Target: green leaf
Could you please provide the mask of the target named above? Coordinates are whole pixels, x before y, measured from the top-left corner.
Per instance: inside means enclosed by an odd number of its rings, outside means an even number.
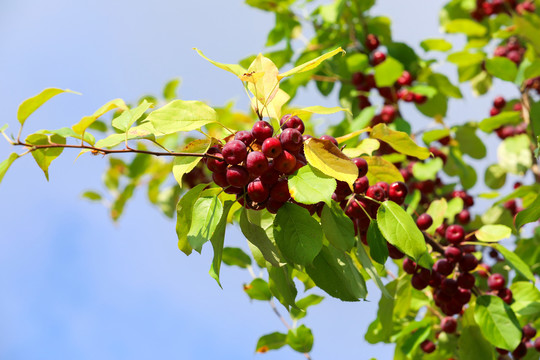
[[[452,20],[445,24],[444,29],[447,33],[462,33],[468,36],[475,37],[480,37],[486,34],[487,28],[479,23],[475,21],[468,19],[456,19]]]
[[[176,156],[173,161],[173,174],[178,183],[181,188],[182,186],[182,180],[183,176],[193,170],[202,159],[202,157],[188,156]],[[181,149],[180,152],[191,153],[203,154],[212,146],[214,142],[209,139],[198,139],[191,142]]]
[[[91,201],[100,201],[102,200],[102,196],[98,193],[93,191],[85,191],[81,196]]]
[[[452,63],[456,64],[459,67],[466,67],[479,64],[485,59],[485,55],[481,53],[472,53],[468,51],[462,51],[456,52],[448,55],[447,60]]]
[[[489,133],[498,128],[504,125],[514,124],[518,124],[521,120],[521,113],[517,111],[505,111],[495,116],[483,119],[479,124],[479,128],[484,132]]]
[[[386,240],[383,236],[378,227],[376,219],[373,219],[370,223],[368,228],[367,235],[367,241],[369,246],[370,254],[371,258],[378,263],[382,265],[386,263],[389,253]]]
[[[356,147],[352,148],[348,147],[342,150],[344,154],[351,158],[359,157],[365,155],[372,156],[373,152],[379,149],[381,143],[375,139],[367,138],[360,141]]]
[[[403,64],[397,60],[391,57],[387,57],[385,61],[374,67],[375,72],[374,74],[376,83],[378,87],[392,86],[395,82],[402,74],[404,70]]]
[[[359,242],[357,249],[356,255],[359,262],[363,268],[370,277],[381,291],[383,295],[389,298],[393,298],[385,287],[384,284],[378,274],[376,269],[364,248],[363,244]]]
[[[340,47],[335,49],[320,56],[312,60],[306,62],[298,66],[297,66],[290,70],[278,75],[278,79],[280,80],[286,77],[296,74],[311,70],[317,67],[324,61],[334,56],[340,52],[344,54],[346,52]]]
[[[482,71],[479,73],[471,79],[470,80],[473,93],[474,96],[479,96],[484,94],[488,92],[492,85],[492,76],[490,76],[486,71]]]
[[[198,129],[207,124],[217,122],[217,115],[214,109],[202,102],[198,101],[194,101],[174,100],[168,104],[152,112],[148,115],[147,120],[151,122],[155,130],[163,134],[170,134],[182,131],[189,131]]]
[[[463,160],[462,155],[460,151],[457,147],[451,146],[448,156],[447,161],[443,169],[448,175],[453,176],[458,175],[462,184],[465,189],[469,189],[475,185],[477,180],[477,175],[475,170],[472,166],[468,164]]]
[[[290,114],[297,115],[300,117],[307,117],[313,114],[325,114],[323,115],[333,114],[339,112],[345,112],[351,114],[350,110],[346,108],[340,107],[312,106],[293,110]]]
[[[72,126],[74,132],[81,135],[85,133],[86,129],[94,123],[98,118],[102,116],[106,113],[110,111],[115,109],[119,109],[123,111],[127,111],[128,107],[122,99],[115,99],[108,102],[95,111],[93,115],[88,116],[84,116],[78,123]]]
[[[507,58],[502,56],[498,56],[486,60],[485,65],[487,72],[494,76],[499,78],[505,81],[513,81],[516,77],[518,69],[515,63]]]
[[[515,253],[507,249],[503,246],[499,244],[491,244],[491,248],[492,247],[501,253],[501,254],[505,259],[508,264],[516,271],[526,278],[534,283],[535,282],[535,278],[528,265]]]
[[[485,157],[487,153],[486,148],[483,142],[476,134],[476,128],[468,125],[458,126],[455,135],[455,139],[459,144],[459,148],[462,153],[470,156],[475,159],[481,159]]]
[[[421,231],[419,230],[411,216],[404,211],[399,205],[391,201],[385,201],[380,206],[377,213],[377,222],[380,230],[386,240],[390,243],[395,246],[407,255],[417,260],[427,251],[425,241]]]
[[[268,350],[272,350],[279,349],[287,344],[287,335],[279,332],[273,332],[275,333],[268,334],[261,337],[259,339],[256,346],[256,353],[264,353],[268,351]]]
[[[227,220],[229,212],[231,207],[235,202],[228,200],[224,202],[221,217],[210,239],[214,252],[212,264],[209,273],[211,277],[215,279],[221,288],[219,277],[222,259],[223,250],[225,233],[227,224]]]
[[[456,197],[451,199],[448,203],[448,204],[445,216],[443,217],[449,220],[453,220],[457,214],[461,212],[462,211],[464,207],[464,203],[463,199],[459,197]]]
[[[373,118],[376,112],[376,107],[374,106],[369,106],[371,107],[367,107],[360,111],[360,112],[352,121],[350,127],[350,131],[352,132],[356,131],[361,130],[367,127]]]
[[[188,233],[191,227],[193,210],[193,206],[195,202],[200,196],[207,184],[199,184],[184,194],[184,195],[178,202],[176,210],[177,216],[176,231],[178,238],[178,248],[187,255],[191,255],[192,249],[188,241]]]
[[[480,241],[485,242],[497,242],[507,238],[511,236],[512,230],[508,227],[504,225],[500,225],[484,225],[479,229],[475,231],[476,238]]]
[[[441,93],[439,93],[433,97],[428,99],[426,103],[420,105],[416,105],[417,109],[426,116],[431,117],[437,118],[446,116],[446,114],[448,107],[448,98]]]
[[[450,130],[448,129],[434,129],[436,130],[432,130],[424,132],[422,138],[423,142],[428,145],[433,142],[443,138],[450,135]]]
[[[431,216],[433,220],[433,224],[426,230],[425,230],[427,234],[433,235],[438,227],[443,223],[446,214],[448,210],[448,204],[446,199],[442,198],[438,200],[433,200],[430,205],[426,212],[427,214]]]
[[[268,301],[272,299],[272,294],[266,281],[260,278],[256,278],[248,285],[244,285],[244,290],[249,297],[254,300]]]
[[[485,183],[489,188],[494,189],[499,189],[505,184],[506,180],[506,172],[499,164],[494,164],[489,166],[486,170],[484,178],[485,179]]]
[[[431,155],[428,149],[417,145],[405,132],[391,130],[384,124],[378,124],[371,130],[370,137],[373,138],[378,139],[387,143],[395,150],[403,154],[416,157],[422,160],[426,159]]]
[[[532,129],[534,135],[537,139],[537,144],[540,143],[540,101],[536,102],[531,102],[530,107],[530,125]],[[537,146],[536,155],[534,156],[538,157],[538,149],[540,149],[540,144],[538,145]]]
[[[460,88],[456,86],[451,83],[449,79],[445,75],[438,73],[433,73],[428,77],[429,84],[435,87],[443,94],[450,97],[457,98],[463,98]]]
[[[38,94],[32,97],[27,99],[21,103],[18,109],[17,114],[17,118],[22,127],[28,117],[46,102],[56,95],[66,92],[80,95],[79,93],[66,89],[51,88],[47,88]]]
[[[311,306],[319,304],[324,298],[324,297],[318,295],[312,294],[311,294],[306,297],[297,301],[296,304],[298,308],[299,309],[291,309],[290,313],[292,318],[295,320],[298,320],[305,317],[306,315],[306,311],[309,306]]]
[[[344,252],[334,248],[324,246],[320,252],[314,260],[312,264],[306,266],[306,271],[315,284],[330,295],[345,301],[357,301],[367,295],[367,291],[365,282],[362,276],[356,268],[351,258]]]
[[[178,87],[180,83],[180,79],[176,78],[177,79],[173,79],[166,83],[163,90],[163,96],[166,101],[170,101],[176,98],[177,96],[176,92]]]
[[[418,94],[425,95],[428,99],[432,98],[438,93],[437,89],[431,86],[425,85],[415,85],[410,88],[410,91],[416,94]]]
[[[419,347],[422,342],[428,338],[431,332],[431,324],[417,329],[411,334],[407,338],[407,340],[403,343],[401,347],[401,351],[408,357],[413,351]]]
[[[39,167],[43,170],[47,180],[49,179],[48,169],[52,161],[58,157],[63,151],[63,148],[59,147],[60,148],[49,148],[37,149],[31,152],[31,153]],[[38,133],[29,135],[26,139],[26,142],[33,145],[47,145],[52,143],[57,144],[66,144],[66,139],[62,137],[57,135],[53,135],[49,136],[42,134],[36,134]]]
[[[322,248],[322,243],[323,233],[320,224],[311,216],[307,210],[295,204],[289,203],[285,203],[278,211],[274,221],[274,237],[278,247],[285,258],[289,261],[296,264],[303,265],[310,264]]]
[[[289,177],[288,184],[290,194],[293,199],[302,204],[315,204],[320,202],[324,202],[328,204],[332,203],[332,195],[336,188],[336,181],[335,179],[324,174],[320,171],[308,164],[301,168],[295,173]]]
[[[199,55],[214,65],[222,69],[232,73],[238,76],[239,77],[248,72],[247,71],[247,70],[241,66],[236,64],[224,64],[211,60],[204,55],[199,49],[195,48],[193,48]]]
[[[9,157],[5,160],[0,163],[0,183],[8,170],[12,164],[19,156],[17,153],[11,153]]]
[[[360,72],[364,72],[369,66],[369,59],[367,55],[362,53],[354,53],[347,56],[345,60],[347,65],[347,69],[348,69],[350,73]]]
[[[529,79],[534,78],[540,76],[540,59],[535,59],[530,63],[524,71],[524,79]]]
[[[439,158],[435,158],[425,163],[419,162],[415,163],[412,168],[412,172],[415,178],[420,181],[431,180],[435,180],[438,172],[443,168],[443,160]]]
[[[540,314],[540,291],[536,287],[534,283],[523,281],[514,281],[510,287],[513,294],[514,301],[511,306],[513,311],[519,315],[526,316],[531,316],[538,317]]]
[[[149,108],[153,106],[153,104],[145,100],[141,104],[135,108],[126,110],[121,114],[112,120],[112,126],[117,129],[121,131],[126,132],[136,121],[140,119]]]
[[[226,265],[233,266],[237,266],[242,268],[246,268],[252,264],[251,259],[242,249],[233,247],[224,247],[222,254],[222,260]]]
[[[355,244],[354,227],[352,220],[348,217],[345,214],[337,202],[333,201],[324,206],[321,215],[321,223],[324,234],[331,244],[338,249],[345,251],[349,251]]]
[[[398,168],[390,162],[379,156],[373,156],[371,157],[362,157],[367,161],[368,165],[368,171],[367,176],[370,184],[374,184],[380,181],[386,182],[390,184],[397,181],[404,181],[403,177]]]
[[[426,52],[431,51],[438,51],[445,52],[451,49],[453,45],[444,39],[426,39],[421,42],[420,45]]]
[[[508,172],[515,174],[523,174],[529,170],[532,166],[532,156],[530,148],[531,144],[529,136],[526,134],[521,134],[504,139],[498,146],[497,153],[499,164],[502,168]]]
[[[519,212],[515,218],[515,226],[518,230],[525,224],[537,221],[540,219],[540,194],[527,208]]]
[[[495,346],[502,349],[513,351],[520,343],[522,334],[520,325],[512,309],[499,297],[491,295],[482,295],[476,299],[476,307],[474,313],[474,317],[485,338]]]
[[[288,331],[287,338],[287,343],[290,347],[296,351],[303,353],[307,353],[311,351],[313,344],[313,336],[311,330],[304,325],[302,325],[297,328],[291,329]]]
[[[127,132],[127,140],[133,140],[144,139],[155,140],[154,129],[151,123],[145,122],[138,126],[130,128]],[[111,148],[125,142],[126,138],[126,134],[113,134],[96,142],[95,147],[102,148]],[[87,135],[85,132],[85,138]]]
[[[240,217],[239,222],[241,230],[246,239],[260,251],[265,260],[272,264],[274,266],[280,266],[280,256],[275,245],[270,239],[263,228],[258,225],[251,222],[248,218],[247,210],[243,207]]]
[[[201,197],[198,198],[193,206],[191,227],[187,236],[189,243],[193,249],[200,253],[204,244],[212,237],[220,221],[223,210],[223,205],[217,196],[208,195],[208,196],[203,193]]]
[[[295,308],[296,306],[295,299],[297,294],[297,290],[295,284],[291,278],[291,275],[286,264],[285,266],[277,267],[272,266],[268,268],[269,278],[269,288],[272,294],[289,310],[289,307]]]
[[[480,359],[484,360],[495,360],[495,352],[494,348],[483,335],[481,330],[474,318],[474,308],[470,307],[465,310],[462,322],[461,336],[459,336],[458,345],[459,360],[476,360]]]

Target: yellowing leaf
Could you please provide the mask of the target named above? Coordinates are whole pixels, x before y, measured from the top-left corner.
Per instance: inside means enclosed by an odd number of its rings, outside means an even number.
[[[397,181],[404,181],[403,177],[398,169],[390,162],[378,156],[372,157],[362,157],[367,161],[368,165],[368,171],[367,176],[370,184],[374,184],[380,181],[384,181],[390,184]]]
[[[123,111],[128,110],[128,107],[122,99],[115,99],[108,102],[97,110],[93,115],[83,117],[77,124],[73,125],[72,129],[78,134],[83,134],[88,127],[100,117],[109,111],[115,109],[119,108]]]
[[[309,164],[316,168],[325,174],[339,180],[344,181],[351,185],[354,183],[358,176],[358,167],[330,141],[311,138],[304,143],[304,150],[306,158]]]
[[[195,48],[193,48],[199,55],[214,65],[222,69],[232,73],[238,76],[241,76],[248,71],[241,66],[236,64],[225,64],[214,61],[206,57],[199,49]]]
[[[197,164],[201,161],[202,157],[195,157],[188,156],[184,157],[175,157],[173,164],[173,174],[181,188],[182,186],[182,179],[183,175],[189,172],[194,169]],[[206,152],[209,147],[213,145],[214,141],[209,139],[198,139],[191,142],[181,149],[180,152],[193,153],[198,153],[202,154]]]
[[[80,93],[75,92],[68,89],[48,88],[33,97],[29,98],[22,102],[18,109],[17,114],[17,118],[21,125],[23,125],[27,118],[41,106],[53,97],[61,93],[67,92],[76,94],[80,95]]]
[[[257,99],[253,96],[251,103],[253,109],[255,113],[259,113],[263,116],[265,116],[276,119],[281,119],[281,110],[284,104],[287,103],[290,98],[290,96],[284,91],[279,88],[275,95],[266,105],[262,103]]]
[[[168,104],[152,112],[148,115],[147,120],[151,122],[155,130],[163,134],[170,134],[182,131],[189,131],[197,129],[209,123],[216,122],[217,118],[215,110],[203,102],[197,101],[174,100]]]
[[[336,49],[320,56],[312,60],[298,66],[284,73],[279,75],[279,80],[291,75],[303,72],[308,71],[317,67],[324,61],[340,52],[345,53],[345,51],[340,47]]]
[[[380,148],[380,144],[379,140],[367,138],[362,140],[359,145],[353,148],[347,148],[343,149],[343,153],[349,157],[352,158],[358,157],[362,155],[367,155],[371,156],[373,152]]]
[[[352,115],[351,111],[349,109],[340,107],[332,107],[316,106],[313,106],[304,108],[300,109],[297,109],[292,112],[293,115],[297,115],[302,118],[310,114],[333,114],[342,111],[346,112]]]
[[[371,128],[368,127],[363,129],[355,131],[346,135],[336,138],[336,139],[338,143],[342,143],[350,139],[357,137],[361,134],[365,132],[371,131]]]
[[[263,75],[264,77],[264,73],[258,72],[260,73],[255,72],[252,72],[248,73],[244,73],[243,75],[237,76],[241,79],[240,80],[253,83],[257,82]]]
[[[370,137],[384,141],[397,151],[403,154],[413,156],[423,160],[428,158],[430,155],[429,149],[418,146],[409,136],[408,134],[404,132],[391,130],[384,124],[377,124],[371,131]]]
[[[253,82],[248,82],[247,86],[249,91],[255,96],[258,101],[262,103],[263,107],[269,103],[275,96],[278,90],[279,90],[278,69],[274,63],[268,58],[260,54],[259,54],[251,64],[247,72],[250,73],[259,74],[255,77]],[[262,76],[258,75],[262,73]]]

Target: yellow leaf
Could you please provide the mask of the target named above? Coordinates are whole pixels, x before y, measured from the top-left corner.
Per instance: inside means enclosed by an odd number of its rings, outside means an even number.
[[[274,97],[265,105],[259,101],[254,97],[251,100],[251,104],[253,109],[255,113],[260,113],[263,117],[265,116],[276,119],[281,119],[281,110],[284,104],[289,101],[290,97],[284,90],[278,89],[278,90]]]
[[[182,186],[182,179],[183,175],[189,172],[195,168],[198,163],[202,160],[202,157],[189,157],[175,157],[173,164],[173,174],[181,188]],[[206,152],[211,146],[217,142],[217,140],[213,138],[211,139],[198,139],[191,142],[181,149],[180,152],[193,153],[198,153],[202,154]]]
[[[358,175],[358,169],[355,164],[330,141],[311,138],[304,143],[304,150],[306,158],[309,164],[316,168],[325,174],[339,180],[346,182],[352,186]]]
[[[366,132],[368,132],[372,129],[370,127],[355,131],[349,134],[337,138],[335,139],[339,142],[337,143],[342,143],[350,139],[357,137],[363,133]]]
[[[390,184],[397,181],[404,181],[403,177],[398,169],[392,163],[385,160],[381,157],[377,156],[371,157],[364,156],[363,158],[367,161],[368,165],[368,171],[367,176],[370,184],[374,184],[380,181],[386,182]]]
[[[308,71],[317,67],[324,61],[340,52],[345,53],[345,51],[340,47],[336,49],[320,56],[312,60],[298,66],[284,73],[279,75],[279,80],[291,75],[303,72]]]
[[[101,107],[92,115],[83,117],[77,124],[73,125],[72,129],[78,134],[83,134],[88,127],[95,121],[100,117],[109,111],[117,108],[123,111],[128,110],[128,107],[122,99],[115,99],[110,101]]]
[[[371,131],[370,137],[381,140],[389,144],[392,148],[401,153],[407,155],[416,157],[423,160],[428,158],[430,156],[430,152],[427,148],[418,146],[409,136],[408,134],[404,132],[391,130],[384,124],[377,124]]]
[[[27,118],[42,105],[53,97],[61,93],[67,92],[76,94],[80,95],[80,93],[72,91],[68,89],[48,88],[39,93],[39,94],[25,100],[19,107],[17,113],[17,118],[22,126]]]
[[[368,138],[361,141],[357,147],[351,148],[345,148],[343,151],[344,154],[351,158],[358,157],[362,155],[367,155],[371,156],[373,152],[380,148],[380,144],[378,140]]]
[[[352,114],[349,109],[340,107],[332,107],[316,106],[313,106],[304,108],[300,109],[297,109],[292,112],[292,115],[296,115],[302,118],[310,114],[333,114],[342,111]]]
[[[206,57],[199,49],[195,48],[193,48],[199,55],[214,65],[222,69],[232,73],[238,76],[242,76],[243,74],[247,72],[242,66],[235,64],[225,64],[214,61]]]
[[[253,82],[248,82],[248,90],[264,105],[271,101],[279,89],[278,69],[274,63],[268,58],[260,54],[259,54],[251,64],[248,70],[248,73],[262,74],[262,76],[259,75]]]
[[[243,75],[239,76],[240,80],[248,82],[255,83],[264,75],[264,73],[258,72],[252,72],[248,73],[244,73]]]

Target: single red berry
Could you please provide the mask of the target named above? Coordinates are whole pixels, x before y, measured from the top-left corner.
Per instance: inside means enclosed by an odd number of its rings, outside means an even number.
[[[231,186],[238,187],[243,187],[248,184],[249,180],[249,174],[247,170],[243,167],[238,165],[233,165],[227,169],[226,176],[228,182]]]
[[[335,146],[338,146],[338,144],[337,140],[333,137],[329,135],[323,135],[319,138],[322,140],[328,140],[332,142]]]
[[[368,171],[368,164],[366,160],[364,158],[358,157],[351,160],[354,162],[358,169],[359,173],[358,172],[358,177],[360,178],[366,175]]]
[[[257,142],[261,144],[263,143],[266,138],[272,137],[273,132],[273,128],[272,127],[268,122],[264,121],[260,120],[262,121],[257,121],[254,125],[252,129],[252,134]]]
[[[282,146],[280,140],[276,138],[272,137],[265,139],[262,144],[262,151],[264,155],[268,158],[275,158],[279,156],[281,154],[282,150]]]
[[[366,48],[370,51],[372,51],[376,49],[380,44],[379,40],[377,36],[373,34],[368,34],[366,37]]]
[[[512,355],[515,360],[520,359],[524,357],[527,353],[527,347],[525,343],[521,342],[513,352],[512,350]]]
[[[445,259],[438,259],[433,266],[433,270],[443,275],[443,276],[447,276],[451,274],[453,272],[454,268],[454,264]]]
[[[404,71],[400,77],[398,78],[397,83],[401,86],[409,86],[411,85],[413,80],[412,76],[408,71]]]
[[[379,51],[375,51],[373,54],[372,58],[372,62],[374,66],[380,64],[386,60],[386,55],[383,53]]]
[[[359,72],[355,72],[357,73],[353,73],[353,75],[351,81],[354,86],[355,84],[355,87],[362,86],[360,85],[364,84],[366,78],[364,74],[365,73]]]
[[[352,193],[352,191],[348,183],[341,181],[338,180],[337,183],[336,188],[334,192],[344,198]]]
[[[250,198],[252,200],[256,202],[262,202],[266,201],[269,196],[269,192],[270,192],[268,187],[262,183],[260,179],[255,179],[247,185],[247,194]]]
[[[449,296],[454,296],[458,294],[459,290],[458,285],[456,280],[448,278],[445,278],[442,282],[440,286],[441,291]]]
[[[268,161],[266,157],[262,152],[258,151],[251,151],[247,156],[246,163],[246,167],[250,175],[256,176],[260,176],[268,170],[269,165]]]
[[[465,305],[466,304],[470,301],[471,297],[471,291],[468,289],[459,288],[455,298],[461,305]]]
[[[356,179],[353,185],[355,195],[356,194],[362,194],[366,192],[369,187],[369,181],[367,177],[365,176],[363,176]]]
[[[506,100],[501,96],[499,96],[495,98],[493,102],[493,106],[498,109],[503,109],[506,104]]]
[[[424,279],[418,274],[415,274],[412,276],[411,283],[414,289],[421,290],[425,289],[428,285],[429,281]]]
[[[303,122],[299,117],[295,115],[288,114],[283,116],[280,120],[280,125],[281,129],[292,128],[297,130],[302,134],[303,134],[305,130],[305,126]]]
[[[495,116],[499,114],[500,114],[501,110],[497,108],[493,107],[495,108],[491,108],[490,111],[490,116]]]
[[[270,198],[276,201],[281,202],[285,202],[290,199],[290,195],[288,185],[288,181],[285,179],[281,179],[271,188],[270,193]]]
[[[467,289],[471,289],[474,287],[475,283],[475,277],[471,273],[465,272],[464,273],[460,273],[460,274],[457,279],[458,285],[460,288]]]
[[[385,197],[385,190],[381,187],[377,185],[372,185],[374,186],[370,186],[366,192],[366,196],[370,198],[374,199],[378,201],[383,201]]]
[[[280,207],[281,208],[285,203],[286,202],[281,202],[276,200],[271,197],[267,200],[266,204],[266,208],[270,213],[275,214],[276,214]]]
[[[459,261],[459,266],[461,271],[466,272],[468,272],[474,270],[478,265],[478,261],[476,257],[474,255],[470,254],[464,254]]]
[[[291,173],[293,172],[296,165],[296,159],[294,155],[293,155],[289,152],[284,150],[278,157],[274,159],[274,169],[282,173],[287,174]]]
[[[387,242],[387,247],[389,251],[389,257],[393,259],[400,259],[404,257],[404,255],[401,251],[391,244]],[[427,280],[426,282],[426,287],[427,285]]]
[[[386,123],[387,124],[392,123],[396,117],[397,113],[395,107],[391,105],[384,105],[380,113],[382,122]]]
[[[456,215],[456,219],[462,224],[465,225],[469,223],[471,219],[470,217],[470,213],[466,208]]]
[[[458,244],[462,241],[463,241],[465,236],[465,232],[462,226],[453,224],[455,225],[450,225],[446,230],[445,234],[445,238],[451,243],[454,244]]]
[[[430,354],[428,353],[433,353],[436,349],[436,345],[430,340],[425,340],[420,344],[420,348],[422,349],[423,352]]]
[[[243,141],[237,140],[232,140],[224,145],[222,152],[223,157],[228,164],[235,165],[240,163],[246,159],[247,153],[247,148]]]
[[[390,200],[395,202],[400,205],[403,204],[404,200],[408,193],[408,189],[406,184],[402,182],[393,182],[389,187],[388,195]]]
[[[299,150],[302,146],[303,140],[301,132],[294,128],[285,128],[280,135],[280,139],[282,146],[282,148],[286,150],[291,152],[295,152]]]
[[[228,163],[223,160],[218,160],[214,158],[208,158],[206,162],[207,167],[210,171],[215,172],[225,172],[227,169],[227,164]],[[216,153],[212,155],[214,156],[223,159],[223,155],[220,153]]]
[[[489,287],[493,290],[500,290],[504,288],[506,283],[504,276],[498,273],[497,273],[490,275],[487,281]]]
[[[441,323],[441,327],[442,331],[443,331],[450,334],[455,332],[457,328],[457,322],[455,318],[451,317],[446,317],[442,319]]]
[[[426,230],[433,224],[433,220],[431,216],[429,214],[425,213],[423,214],[422,214],[417,218],[416,223],[419,229],[422,230]]]
[[[212,180],[219,186],[223,188],[225,188],[229,186],[230,185],[227,180],[226,173],[227,172],[215,172],[213,173],[212,174]]]
[[[422,94],[414,93],[414,97],[413,101],[417,104],[419,105],[423,104],[428,100],[427,96]]]
[[[523,328],[523,335],[526,339],[530,340],[536,336],[537,330],[530,324],[526,324]]]
[[[536,351],[540,352],[540,337],[539,337],[535,339],[533,344],[535,349],[536,349]]]
[[[445,250],[445,257],[451,262],[455,263],[459,261],[462,255],[462,254],[461,250],[457,247],[453,246],[448,246]]]
[[[252,144],[254,140],[254,138],[251,132],[252,131],[239,131],[235,134],[234,139],[234,140],[238,140],[243,142],[246,146],[248,146]]]
[[[506,56],[508,59],[517,64],[518,64],[521,62],[522,58],[522,56],[519,51],[513,50],[511,52],[510,50]]]
[[[417,269],[417,263],[412,260],[408,258],[405,258],[403,262],[403,269],[406,273],[411,274],[415,274]]]
[[[507,288],[503,288],[497,292],[497,296],[498,296],[506,303],[510,305],[512,303],[513,295],[512,291],[511,290]]]

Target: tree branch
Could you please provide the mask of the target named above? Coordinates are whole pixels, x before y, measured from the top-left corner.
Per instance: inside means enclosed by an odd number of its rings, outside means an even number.
[[[433,250],[438,252],[444,255],[445,251],[443,247],[429,236],[429,235],[423,232],[422,232],[424,236],[426,242],[431,246]]]

